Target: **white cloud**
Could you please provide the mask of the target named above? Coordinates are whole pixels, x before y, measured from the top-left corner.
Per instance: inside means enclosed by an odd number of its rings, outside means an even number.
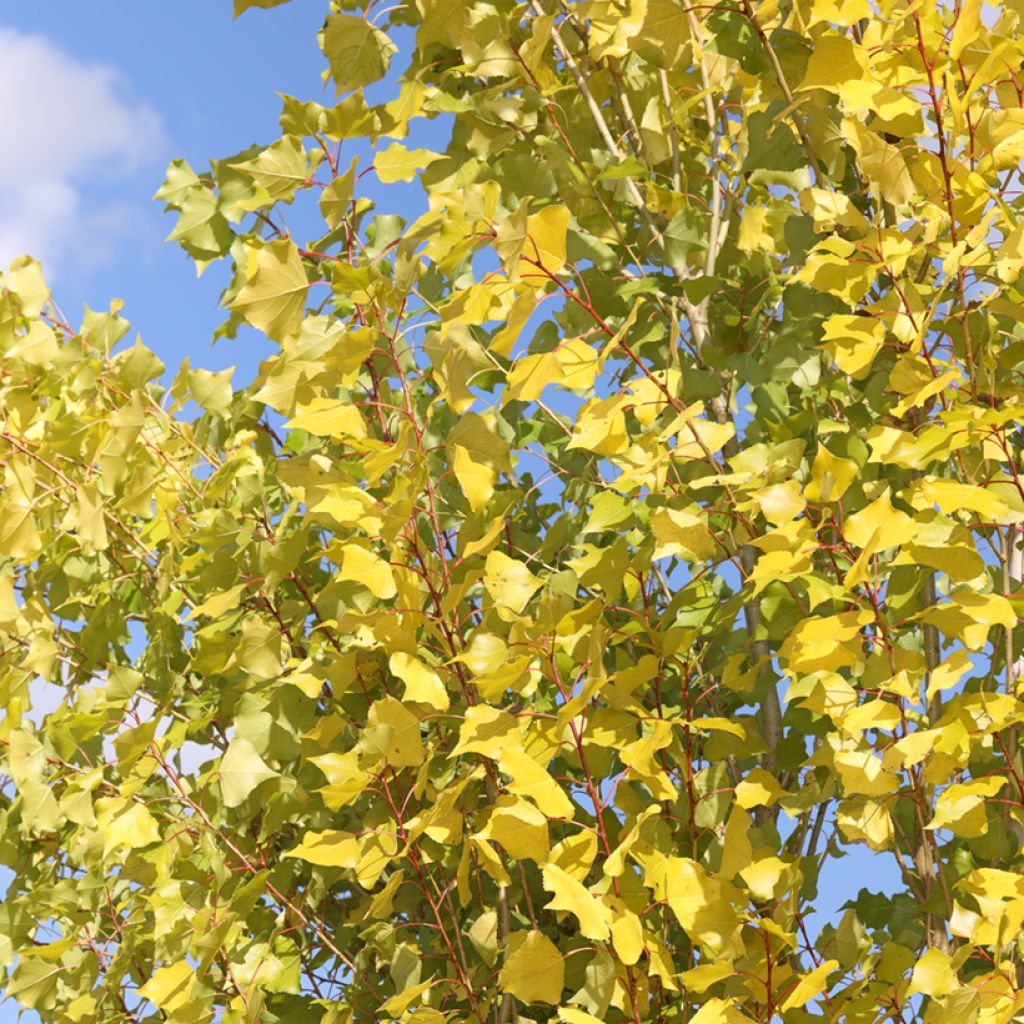
[[[118,196],[118,188],[130,183],[133,170],[162,157],[163,126],[158,115],[145,106],[122,100],[116,68],[75,58],[44,37],[0,26],[0,117],[4,139],[0,145],[0,270],[15,256],[27,251],[43,261],[51,275],[55,266],[66,271],[74,261],[86,260],[91,267],[110,258],[117,239],[127,231],[136,201]]]

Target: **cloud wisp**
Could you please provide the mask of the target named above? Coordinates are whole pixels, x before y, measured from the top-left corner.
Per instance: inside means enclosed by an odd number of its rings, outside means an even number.
[[[86,270],[109,261],[119,240],[129,231],[133,212],[152,188],[140,189],[138,201],[131,195],[133,172],[162,158],[164,131],[160,117],[147,106],[121,99],[119,72],[111,66],[76,58],[40,34],[28,34],[0,25],[0,117],[4,126],[4,141],[0,148],[0,270],[14,257],[26,252],[43,261],[51,277],[71,273],[76,264]]]

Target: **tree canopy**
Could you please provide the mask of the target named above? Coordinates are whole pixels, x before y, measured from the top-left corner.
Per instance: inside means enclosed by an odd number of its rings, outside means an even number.
[[[0,861],[14,872],[0,916],[0,956],[9,995],[49,1023],[402,1024],[711,1024],[909,1021],[1006,1024],[1024,1008],[1024,769],[1020,751],[1024,373],[1024,4],[962,0],[734,0],[688,7],[678,0],[417,0],[391,5],[335,0],[317,24],[327,91],[320,101],[283,95],[279,133],[199,170],[174,160],[159,191],[185,254],[225,280],[223,345],[246,324],[276,343],[252,382],[184,364],[174,375],[130,331],[118,303],[68,324],[28,256],[0,277],[0,761]],[[871,878],[835,916],[815,912],[851,848],[899,869],[902,890],[879,895]],[[280,0],[235,0],[235,14],[272,19]],[[45,716],[33,708],[41,687],[59,687],[62,704]]]

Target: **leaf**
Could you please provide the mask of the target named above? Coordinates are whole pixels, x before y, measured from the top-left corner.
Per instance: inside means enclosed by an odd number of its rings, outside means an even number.
[[[1007,782],[1006,778],[988,777],[988,778],[950,785],[939,796],[933,817],[926,827],[931,830],[949,829],[957,836],[964,838],[974,838],[985,835],[988,831],[988,824],[985,812],[985,801],[993,797],[1003,789]]]
[[[147,1000],[164,1012],[173,1014],[190,1001],[196,977],[192,967],[185,961],[180,961],[174,965],[158,968],[146,983],[138,989],[137,997]]]
[[[753,768],[735,788],[737,806],[747,809],[758,806],[770,806],[778,800],[783,791],[776,778],[762,768]]]
[[[389,763],[395,767],[416,766],[424,761],[424,752],[419,719],[401,703],[393,698],[388,697],[373,703],[367,719],[371,726],[381,724],[389,727],[389,731],[385,755]]]
[[[913,519],[902,511],[894,509],[887,489],[875,500],[861,509],[846,520],[843,531],[847,540],[861,548],[867,547],[869,542],[877,531],[878,537],[878,549],[885,549],[903,544],[915,536],[917,529]]]
[[[402,680],[405,685],[404,700],[429,704],[440,712],[449,709],[450,703],[443,681],[436,671],[419,659],[404,652],[395,652],[390,657],[389,666],[393,674]]]
[[[934,998],[945,996],[957,989],[958,985],[955,971],[952,966],[950,956],[937,948],[928,948],[914,966],[908,993],[922,993]]]
[[[344,546],[341,551],[342,559],[339,571],[339,578],[357,583],[365,587],[379,599],[388,600],[396,595],[397,589],[393,572],[389,564],[368,549],[358,544],[352,543]]]
[[[779,1009],[784,1013],[791,1009],[805,1006],[810,1001],[818,997],[828,986],[828,976],[840,966],[837,960],[825,960],[813,969],[810,973],[800,978],[797,984],[788,994]]]
[[[53,964],[41,960],[22,957],[12,971],[5,995],[16,999],[21,1005],[43,1011],[51,1010],[56,1004],[58,984],[64,971],[63,965],[59,963]]]
[[[549,854],[549,834],[547,818],[533,804],[521,799],[503,798],[493,810],[481,835],[500,844],[512,856],[519,860],[532,859],[540,865],[547,861]]]
[[[565,980],[565,964],[561,953],[548,937],[538,930],[510,937],[521,939],[508,957],[499,975],[499,983],[503,991],[528,1004],[541,1002],[556,1006],[560,1003]]]
[[[280,202],[292,203],[296,190],[305,186],[310,176],[309,162],[301,139],[294,135],[286,135],[266,148],[254,159],[231,164],[233,168],[249,176],[265,195],[265,199],[261,198],[258,205],[268,205]]]
[[[441,155],[425,149],[409,150],[399,143],[394,143],[387,148],[376,153],[374,157],[374,169],[381,183],[410,182],[420,170],[441,159]]]
[[[199,604],[193,607],[186,616],[186,620],[206,616],[213,619],[219,618],[227,611],[237,609],[240,603],[240,598],[246,588],[246,583],[241,583],[227,590],[215,593]]]
[[[97,826],[103,837],[104,855],[108,856],[125,848],[132,850],[148,846],[162,839],[156,819],[143,804],[121,798],[100,798],[95,802]]]
[[[339,439],[349,438],[362,439],[367,438],[367,429],[359,410],[351,402],[333,399],[322,396],[314,399],[308,404],[297,407],[296,414],[286,425],[289,429],[301,429],[318,436]]]
[[[359,860],[359,842],[351,833],[335,830],[327,830],[320,832],[309,832],[304,835],[299,845],[281,855],[287,858],[296,858],[318,866],[354,869]]]
[[[611,938],[616,954],[621,961],[628,966],[638,962],[644,950],[644,934],[641,920],[637,915],[626,909],[622,909],[614,914],[611,924]]]
[[[484,584],[493,601],[498,605],[520,614],[541,584],[541,581],[522,563],[498,551],[491,551],[487,557]]]
[[[691,1019],[691,1024],[749,1024],[751,1018],[740,1009],[733,1001],[716,997],[712,997],[704,1003],[698,1011]]]
[[[327,16],[321,35],[321,48],[330,65],[330,75],[334,82],[336,95],[372,84],[385,75],[396,47],[386,35],[362,18],[347,14],[335,13]]]
[[[852,81],[857,82],[864,79],[868,72],[867,54],[856,42],[845,35],[828,32],[817,39],[804,78],[796,89],[801,90],[821,88],[832,89]]]
[[[255,8],[260,9],[267,9],[281,5],[291,0],[234,0],[234,17],[237,18],[247,10]]]
[[[543,870],[543,884],[545,889],[554,894],[550,902],[545,905],[546,909],[560,910],[572,913],[579,922],[579,929],[582,936],[599,941],[607,940],[611,934],[612,914],[611,909],[579,882],[556,865],[548,863]]]
[[[713,949],[723,949],[739,927],[739,921],[731,905],[724,897],[721,884],[710,876],[699,864],[689,858],[667,857],[653,866],[648,884],[652,887],[658,899],[664,899],[684,930],[692,939]]]
[[[246,739],[236,736],[231,742],[220,763],[219,774],[222,795],[225,805],[230,808],[235,808],[242,804],[261,783],[279,777],[279,773],[270,768],[263,760],[250,742]]]
[[[511,793],[530,798],[544,814],[551,818],[573,819],[573,805],[549,773],[519,747],[505,746],[498,756],[499,767],[503,773],[512,777],[508,787]]]
[[[982,26],[981,12],[982,0],[963,0],[957,10],[955,25],[949,44],[949,56],[952,61],[958,61],[967,46],[979,39]]]
[[[199,369],[189,369],[187,378],[189,389],[196,401],[205,410],[222,416],[229,412],[233,396],[231,382],[235,367],[230,367],[225,370],[216,373]]]
[[[301,327],[309,285],[304,267],[296,246],[289,239],[281,239],[262,246],[255,251],[252,271],[246,284],[229,305],[252,325],[275,341],[283,341],[298,334]]]
[[[526,237],[522,251],[522,264],[520,272],[525,278],[558,274],[566,263],[566,244],[569,215],[569,209],[562,205],[546,206],[539,213],[529,215],[526,222]]]
[[[358,157],[353,157],[348,170],[342,175],[334,179],[329,185],[324,188],[318,201],[319,207],[328,226],[332,230],[337,228],[344,220],[348,214],[354,195]]]

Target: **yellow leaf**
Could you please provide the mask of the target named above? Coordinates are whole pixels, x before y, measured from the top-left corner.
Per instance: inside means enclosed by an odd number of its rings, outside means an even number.
[[[509,792],[528,797],[533,800],[541,811],[550,818],[573,818],[574,812],[572,803],[549,773],[520,747],[504,747],[497,759],[502,772],[510,776],[512,781],[508,785]]]
[[[475,632],[466,650],[454,660],[460,661],[466,665],[474,675],[485,675],[497,670],[507,662],[507,645],[500,637],[490,633],[482,632]]]
[[[230,304],[231,308],[242,315],[248,322],[273,340],[282,341],[298,334],[301,327],[307,292],[309,285],[298,249],[290,239],[282,239],[262,245],[251,257],[251,271],[246,284]]]
[[[644,935],[641,919],[630,910],[623,908],[614,915],[611,926],[611,934],[613,946],[621,962],[627,965],[632,965],[638,962],[644,950]]]
[[[849,81],[862,80],[868,73],[867,52],[847,36],[828,31],[815,40],[805,76],[796,90],[824,88],[832,90]]]
[[[734,970],[732,961],[727,960],[703,964],[679,974],[681,981],[687,989],[697,993],[702,993],[716,983],[732,976]]]
[[[526,232],[527,236],[522,252],[521,274],[525,277],[535,277],[542,273],[534,264],[539,264],[547,273],[556,274],[564,266],[566,258],[566,240],[569,216],[568,208],[561,205],[553,205],[545,208],[527,218]]]
[[[982,26],[981,17],[982,0],[962,0],[949,46],[949,53],[951,60],[958,61],[967,45],[978,40]]]
[[[778,857],[770,856],[758,856],[754,861],[738,872],[755,899],[763,901],[779,898],[788,886],[787,881],[790,865]]]
[[[944,515],[948,515],[960,511],[968,511],[975,512],[989,520],[996,520],[1009,513],[1009,507],[998,495],[983,487],[951,480],[928,477],[915,490],[910,500],[914,507],[922,509],[936,504]]]
[[[926,826],[929,830],[948,829],[961,838],[975,838],[986,834],[988,827],[984,801],[995,796],[1006,784],[1006,778],[990,776],[985,778],[948,786],[939,796],[932,821]]]
[[[541,586],[541,582],[529,569],[525,564],[497,551],[491,551],[487,557],[485,565],[484,585],[496,605],[509,609],[516,613],[521,613],[535,592]]]
[[[758,806],[771,806],[783,795],[784,791],[775,777],[762,768],[753,768],[735,788],[736,803],[740,808],[747,809]]]
[[[237,610],[241,596],[246,588],[246,584],[240,584],[225,591],[215,593],[198,605],[191,609],[185,617],[186,621],[197,617],[201,615],[205,615],[211,618],[217,618],[230,610]]]
[[[703,1004],[700,1008],[690,1019],[689,1024],[750,1024],[751,1018],[740,1009],[732,1000],[716,997],[712,997]]]
[[[554,864],[547,864],[543,870],[543,887],[554,894],[546,909],[568,911],[578,919],[580,933],[586,938],[603,941],[609,938],[612,919],[612,913],[609,907],[593,894],[580,882]]]
[[[496,760],[506,745],[521,747],[523,741],[518,722],[512,715],[486,705],[478,704],[467,708],[459,733],[459,741],[449,756],[454,757],[467,753],[480,753]]]
[[[192,967],[185,960],[173,965],[157,969],[149,980],[138,989],[137,996],[152,1003],[166,1014],[172,1014],[190,1001],[196,977]]]
[[[840,722],[843,730],[848,733],[857,734],[869,729],[893,730],[899,725],[901,718],[899,706],[893,702],[880,699],[875,699],[854,707],[840,716]]]
[[[805,490],[806,499],[813,503],[825,503],[837,501],[841,498],[856,477],[859,471],[857,463],[834,455],[822,444],[818,449],[812,467],[812,478]]]
[[[900,545],[913,537],[916,529],[914,521],[908,514],[894,508],[891,502],[887,488],[877,499],[857,512],[846,520],[843,529],[844,537],[858,547],[866,548],[875,532],[879,532],[878,549],[883,550]]]
[[[393,144],[375,154],[373,167],[381,183],[410,182],[421,169],[442,158],[439,154],[423,149],[409,150],[398,142]]]
[[[671,556],[678,556],[687,561],[696,562],[712,558],[719,549],[706,526],[705,516],[694,512],[663,507],[652,511],[649,522],[656,541],[656,546],[653,556],[655,560]]]
[[[589,873],[597,854],[597,836],[593,830],[582,830],[556,844],[551,850],[550,861],[578,881],[583,881]]]
[[[334,830],[327,830],[322,832],[307,832],[298,846],[284,853],[283,857],[299,859],[320,866],[354,869],[359,859],[359,843],[356,837],[349,832]]]
[[[553,351],[522,357],[515,362],[508,374],[508,386],[502,398],[502,403],[513,400],[528,402],[540,397],[545,387],[549,385],[560,385],[571,390],[586,390],[592,386],[596,375],[599,357],[597,352],[582,339],[572,338],[564,342]]]
[[[805,1006],[806,1003],[815,998],[828,988],[828,975],[839,967],[839,962],[835,960],[826,960],[813,969],[810,973],[800,978],[799,982],[787,996],[779,1008],[780,1012],[784,1013],[791,1009]]]
[[[477,856],[477,864],[500,886],[507,886],[511,885],[511,879],[506,869],[504,859],[499,855],[490,842],[478,835],[470,836],[470,843]]]
[[[393,674],[403,681],[405,685],[404,699],[412,702],[429,704],[440,712],[449,709],[450,701],[443,682],[437,672],[421,660],[404,652],[396,652],[389,658],[389,666]]]
[[[105,856],[124,847],[134,849],[147,846],[161,839],[157,821],[144,805],[120,798],[101,798],[96,801],[96,816],[98,826],[103,835]]]
[[[497,473],[490,467],[474,460],[470,452],[461,446],[455,446],[453,456],[452,469],[459,484],[469,501],[471,509],[476,512],[485,507],[494,492]]]
[[[368,720],[371,725],[383,724],[391,727],[391,734],[387,747],[386,756],[389,763],[396,767],[415,766],[423,762],[424,752],[419,719],[395,698],[387,697],[372,703],[368,715]]]
[[[463,415],[449,436],[447,443],[453,454],[453,470],[474,511],[480,511],[492,497],[499,470],[510,474],[512,468],[508,458],[508,444],[495,432],[493,416],[481,416],[471,412]]]
[[[935,694],[944,692],[957,684],[963,676],[972,666],[971,659],[963,649],[957,649],[930,673],[925,697],[930,701]]]
[[[653,867],[650,878],[656,898],[666,900],[681,925],[692,940],[717,950],[722,950],[731,942],[740,924],[732,905],[725,897],[721,883],[707,874],[702,866],[689,858],[666,857]]]
[[[934,946],[923,954],[914,967],[908,994],[921,993],[936,998],[948,995],[960,986],[949,955]]]
[[[510,948],[514,939],[518,940],[500,973],[499,983],[503,991],[526,1003],[541,1002],[556,1006],[560,1003],[565,979],[565,964],[562,954],[546,935],[537,930],[532,930],[524,936],[520,933],[510,937]]]
[[[349,401],[341,401],[321,396],[313,399],[309,404],[299,406],[294,417],[285,424],[289,429],[302,429],[317,436],[323,437],[364,439],[367,435],[366,427],[358,408]]]
[[[823,345],[832,355],[838,367],[855,378],[863,377],[868,371],[876,356],[883,346],[886,331],[884,322],[877,318],[853,315],[835,314],[825,320],[823,327]]]
[[[433,984],[433,980],[428,978],[428,980],[412,986],[398,993],[387,1000],[381,1005],[380,1010],[389,1017],[396,1020],[400,1018],[406,1009]],[[414,1021],[419,1014],[413,1014],[408,1020]],[[442,1015],[441,1020],[445,1019]]]
[[[892,819],[888,810],[881,802],[863,797],[855,797],[841,802],[837,810],[836,820],[844,839],[849,842],[864,842],[871,850],[880,851],[889,849],[893,843],[894,829]]]
[[[894,774],[884,769],[881,760],[869,751],[836,751],[833,756],[836,769],[840,777],[846,795],[882,796],[896,791],[899,787],[899,778]]]
[[[722,845],[722,859],[717,874],[726,881],[731,881],[741,869],[752,862],[752,846],[749,835],[752,819],[740,806],[734,806],[725,827]]]
[[[566,1024],[603,1024],[600,1018],[596,1017],[589,1013],[574,1007],[561,1007],[558,1011],[558,1018]]]
[[[791,521],[805,509],[805,503],[798,482],[793,479],[784,482],[770,485],[755,492],[752,496],[757,503],[768,522],[777,526]]]
[[[567,445],[569,449],[580,448],[602,455],[616,455],[626,450],[629,444],[623,408],[627,396],[616,395],[604,399],[592,398],[578,412],[571,439]]]
[[[219,775],[224,803],[228,807],[236,807],[242,804],[259,785],[270,779],[278,777],[279,773],[270,768],[262,758],[250,741],[241,736],[236,735],[229,745],[219,767]]]
[[[843,586],[848,590],[852,590],[856,587],[870,578],[872,574],[870,568],[873,559],[877,551],[881,536],[881,529],[876,529],[871,535],[869,539],[843,579]]]
[[[365,587],[378,598],[386,600],[396,596],[397,588],[391,566],[368,549],[350,542],[342,547],[342,560],[339,572],[340,579],[353,581]]]
[[[870,18],[874,13],[867,0],[813,0],[807,24],[811,26],[822,21],[828,21],[848,28],[863,18]]]
[[[843,121],[843,133],[857,154],[860,168],[868,182],[878,188],[884,200],[895,205],[909,201],[915,194],[915,186],[900,148],[885,141],[877,134],[863,125],[856,117],[846,117]]]
[[[547,818],[532,803],[521,799],[505,797],[500,798],[480,836],[500,843],[509,854],[518,860],[531,859],[541,864],[547,861],[550,850]]]

